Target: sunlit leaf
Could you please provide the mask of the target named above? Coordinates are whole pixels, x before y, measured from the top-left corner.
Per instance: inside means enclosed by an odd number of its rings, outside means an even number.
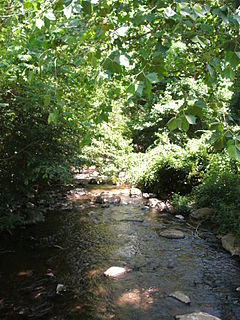
[[[38,29],[41,29],[44,25],[44,21],[42,19],[38,18],[37,20],[36,18],[36,25]]]
[[[119,36],[123,37],[126,36],[126,35],[128,31],[129,27],[125,26],[124,26],[122,27],[121,27],[116,30],[116,34]]]
[[[168,7],[164,9],[164,14],[167,19],[170,18],[171,18],[176,15],[176,12],[170,7]]]
[[[124,66],[128,68],[130,64],[129,61],[128,57],[125,55],[120,55],[119,58],[120,65]]]
[[[67,19],[69,19],[70,18],[72,14],[72,8],[73,10],[72,5],[71,3],[70,5],[64,8],[64,13]]]
[[[188,114],[185,115],[185,116],[189,124],[196,124],[196,116]]]
[[[45,15],[45,16],[48,20],[52,21],[56,20],[56,18],[53,12],[52,11],[48,11]]]

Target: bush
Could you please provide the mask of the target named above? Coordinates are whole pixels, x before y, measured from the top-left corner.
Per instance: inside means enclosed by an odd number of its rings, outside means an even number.
[[[240,197],[240,177],[235,172],[235,165],[230,167],[230,163],[228,164],[229,170],[226,170],[227,166],[225,166],[225,170],[221,170],[221,164],[217,170],[217,166],[216,161],[211,164],[211,170],[209,171],[202,184],[194,189],[193,196],[195,200],[196,206],[201,207],[212,207],[215,209],[215,213],[212,218],[212,221],[218,225],[219,231],[224,232],[233,232],[240,240],[240,205],[239,201]],[[218,156],[218,160],[222,157]],[[223,162],[227,162],[224,159]]]
[[[142,157],[142,162],[136,167],[135,165],[132,175],[133,182],[144,191],[149,192],[153,192],[162,197],[163,198],[170,197],[173,192],[178,193],[182,195],[190,193],[192,189],[192,187],[200,183],[203,177],[203,168],[208,162],[208,156],[206,151],[206,147],[201,140],[194,139],[192,142],[196,147],[192,149],[188,143],[185,147],[181,147],[175,144],[170,143],[167,137],[164,139],[162,139],[161,144],[150,150]]]
[[[174,193],[172,196],[171,200],[170,202],[172,206],[173,206],[175,211],[179,214],[186,214],[190,213],[191,206],[190,205],[192,201],[192,200],[191,196],[187,195],[181,195]]]

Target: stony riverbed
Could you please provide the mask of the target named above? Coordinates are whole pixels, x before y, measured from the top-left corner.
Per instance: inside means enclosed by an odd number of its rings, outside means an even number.
[[[240,292],[236,290],[240,285],[240,263],[222,248],[220,241],[210,232],[201,228],[197,229],[186,222],[177,219],[169,213],[161,213],[147,208],[140,197],[130,198],[128,189],[114,189],[110,187],[105,190],[93,186],[92,190],[76,189],[68,193],[66,200],[66,210],[52,210],[46,217],[46,222],[18,230],[13,238],[6,235],[1,235],[0,266],[0,319],[76,319],[87,320],[92,319],[147,320],[173,320],[177,315],[190,314],[194,312],[203,312],[224,320],[240,320]],[[104,272],[113,265],[130,271],[118,278],[109,278],[104,276]],[[100,192],[110,193],[108,198],[112,198],[112,202],[106,203],[96,200]],[[169,230],[179,231],[182,236],[174,238],[166,237],[162,233]],[[189,298],[185,303],[173,296],[177,291]]]

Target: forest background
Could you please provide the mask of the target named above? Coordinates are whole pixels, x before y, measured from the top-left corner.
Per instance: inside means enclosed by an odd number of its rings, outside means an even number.
[[[169,199],[179,212],[187,212],[192,207],[212,207],[216,210],[212,218],[222,232],[232,231],[240,240],[240,181],[239,177],[240,143],[239,127],[240,123],[240,75],[239,71],[240,51],[240,1],[207,1],[155,0],[149,1],[99,0],[0,0],[0,121],[1,125],[0,144],[0,229],[5,230],[24,223],[29,215],[28,201],[37,206],[42,192],[59,184],[67,184],[72,182],[72,168],[79,169],[85,164],[94,165],[113,182],[127,183],[140,187],[143,191],[154,192],[160,199]]]

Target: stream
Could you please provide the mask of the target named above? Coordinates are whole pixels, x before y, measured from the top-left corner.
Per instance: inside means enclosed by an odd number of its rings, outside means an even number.
[[[240,264],[239,259],[234,258],[221,247],[220,241],[209,231],[199,228],[197,232],[195,227],[184,221],[177,220],[173,215],[158,213],[145,207],[142,199],[131,199],[125,189],[115,190],[122,201],[121,205],[104,206],[93,202],[91,198],[103,191],[94,187],[91,191],[91,196],[68,197],[73,206],[71,210],[55,210],[46,215],[46,222],[17,230],[12,238],[3,233],[0,240],[0,319],[42,319],[46,320],[75,319],[87,320],[91,319],[138,320],[172,320],[178,315],[200,311],[205,312],[225,320],[240,320],[240,292],[235,291],[240,285]],[[111,266],[130,267],[132,271],[117,279],[109,279],[102,274]],[[168,239],[160,235],[161,230],[172,228],[180,230],[186,235],[184,239]],[[191,303],[187,305],[168,295],[176,291],[181,291],[190,297]]]

